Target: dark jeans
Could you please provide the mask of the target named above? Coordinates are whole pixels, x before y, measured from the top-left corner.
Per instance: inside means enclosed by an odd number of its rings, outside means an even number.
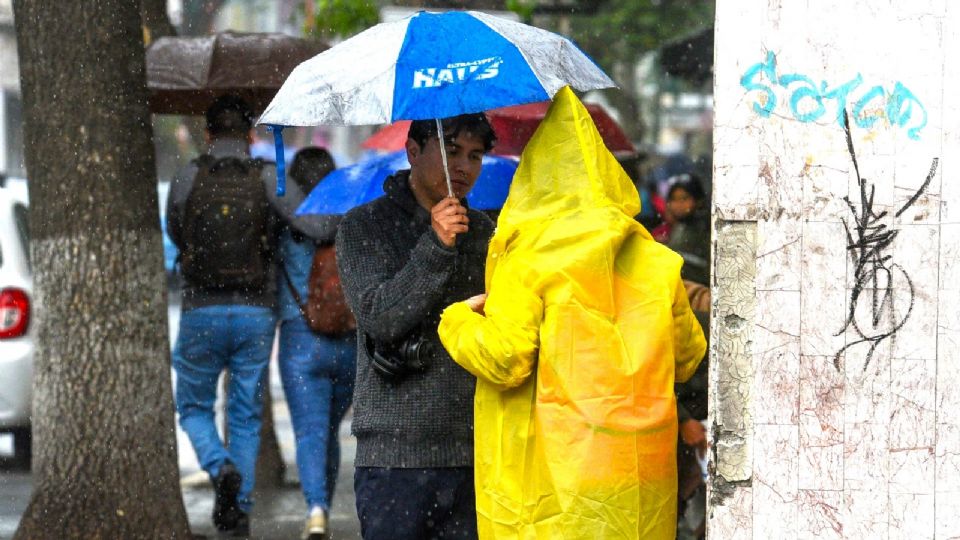
[[[329,510],[340,461],[338,433],[340,423],[350,405],[353,389],[356,352],[356,335],[334,338],[312,332],[303,317],[282,322],[280,332],[278,358],[280,374],[296,439],[296,460],[302,489],[309,509],[316,505]]]
[[[473,540],[477,538],[476,505],[474,486],[473,468],[467,467],[445,468],[397,468],[357,467],[355,473],[356,502],[363,540],[407,540],[454,539]]]

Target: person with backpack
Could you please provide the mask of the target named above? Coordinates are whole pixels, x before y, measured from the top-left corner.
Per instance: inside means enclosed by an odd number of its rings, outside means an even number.
[[[327,227],[317,236],[309,237],[293,227],[285,226],[280,234],[278,292],[280,324],[279,347],[279,369],[296,440],[296,460],[300,481],[308,512],[302,538],[306,540],[328,539],[328,517],[339,466],[339,427],[352,401],[356,352],[356,323],[345,302],[336,265],[334,243],[339,216],[327,216]],[[295,154],[289,175],[300,192],[307,195],[334,167],[334,160],[326,149],[308,146]],[[291,201],[304,198],[289,194]]]
[[[173,353],[173,366],[176,374],[175,399],[180,425],[188,436],[203,470],[209,474],[215,489],[213,521],[218,529],[241,537],[249,534],[255,464],[260,442],[262,390],[276,329],[276,288],[275,253],[281,218],[309,232],[310,220],[294,218],[295,205],[276,194],[276,174],[273,164],[248,157],[253,116],[250,107],[240,98],[228,94],[217,99],[206,112],[207,152],[189,163],[172,180],[167,203],[167,228],[179,251],[179,269],[183,278],[180,325]],[[216,400],[218,377],[226,370],[230,373],[226,412],[229,447],[221,440],[215,423],[214,404]]]

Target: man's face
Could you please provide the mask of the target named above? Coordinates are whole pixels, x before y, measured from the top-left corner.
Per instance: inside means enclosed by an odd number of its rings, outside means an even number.
[[[434,205],[448,196],[448,191],[442,163],[442,159],[438,137],[432,137],[422,147],[413,140],[409,138],[406,146],[411,169],[411,180],[418,183],[419,190],[430,199],[430,204]],[[453,141],[446,146],[448,168],[455,198],[461,199],[465,197],[475,183],[480,173],[482,161],[485,151],[483,140],[469,132],[461,131]]]

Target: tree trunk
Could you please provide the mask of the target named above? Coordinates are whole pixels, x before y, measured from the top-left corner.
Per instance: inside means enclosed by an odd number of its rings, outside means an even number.
[[[73,0],[52,6],[44,0],[14,0],[24,106],[26,162],[30,175],[32,254],[38,317],[38,346],[35,357],[33,415],[34,491],[14,538],[189,538],[189,528],[180,493],[166,318],[166,299],[151,128],[148,110],[139,4],[120,0]]]
[[[256,488],[277,488],[283,485],[286,470],[286,466],[282,457],[275,428],[273,413],[273,402],[268,368],[264,373],[263,390],[263,407],[261,431],[260,430],[261,439],[256,468]]]
[[[260,434],[261,438],[255,468],[255,489],[282,487],[287,469],[280,450],[273,417],[273,410],[272,395],[270,387],[269,367],[264,373],[262,385],[263,391],[263,401],[262,420]],[[228,395],[230,374],[228,370],[223,379],[222,389],[223,395]],[[229,448],[229,424],[225,422],[224,429],[224,444]]]

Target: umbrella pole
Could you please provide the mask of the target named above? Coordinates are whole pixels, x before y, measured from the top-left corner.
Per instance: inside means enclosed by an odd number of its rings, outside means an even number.
[[[444,172],[448,190],[448,195],[454,198],[454,194],[448,168],[447,157],[445,147],[445,141],[443,128],[441,119],[437,118],[436,123],[438,131],[438,136]]]

